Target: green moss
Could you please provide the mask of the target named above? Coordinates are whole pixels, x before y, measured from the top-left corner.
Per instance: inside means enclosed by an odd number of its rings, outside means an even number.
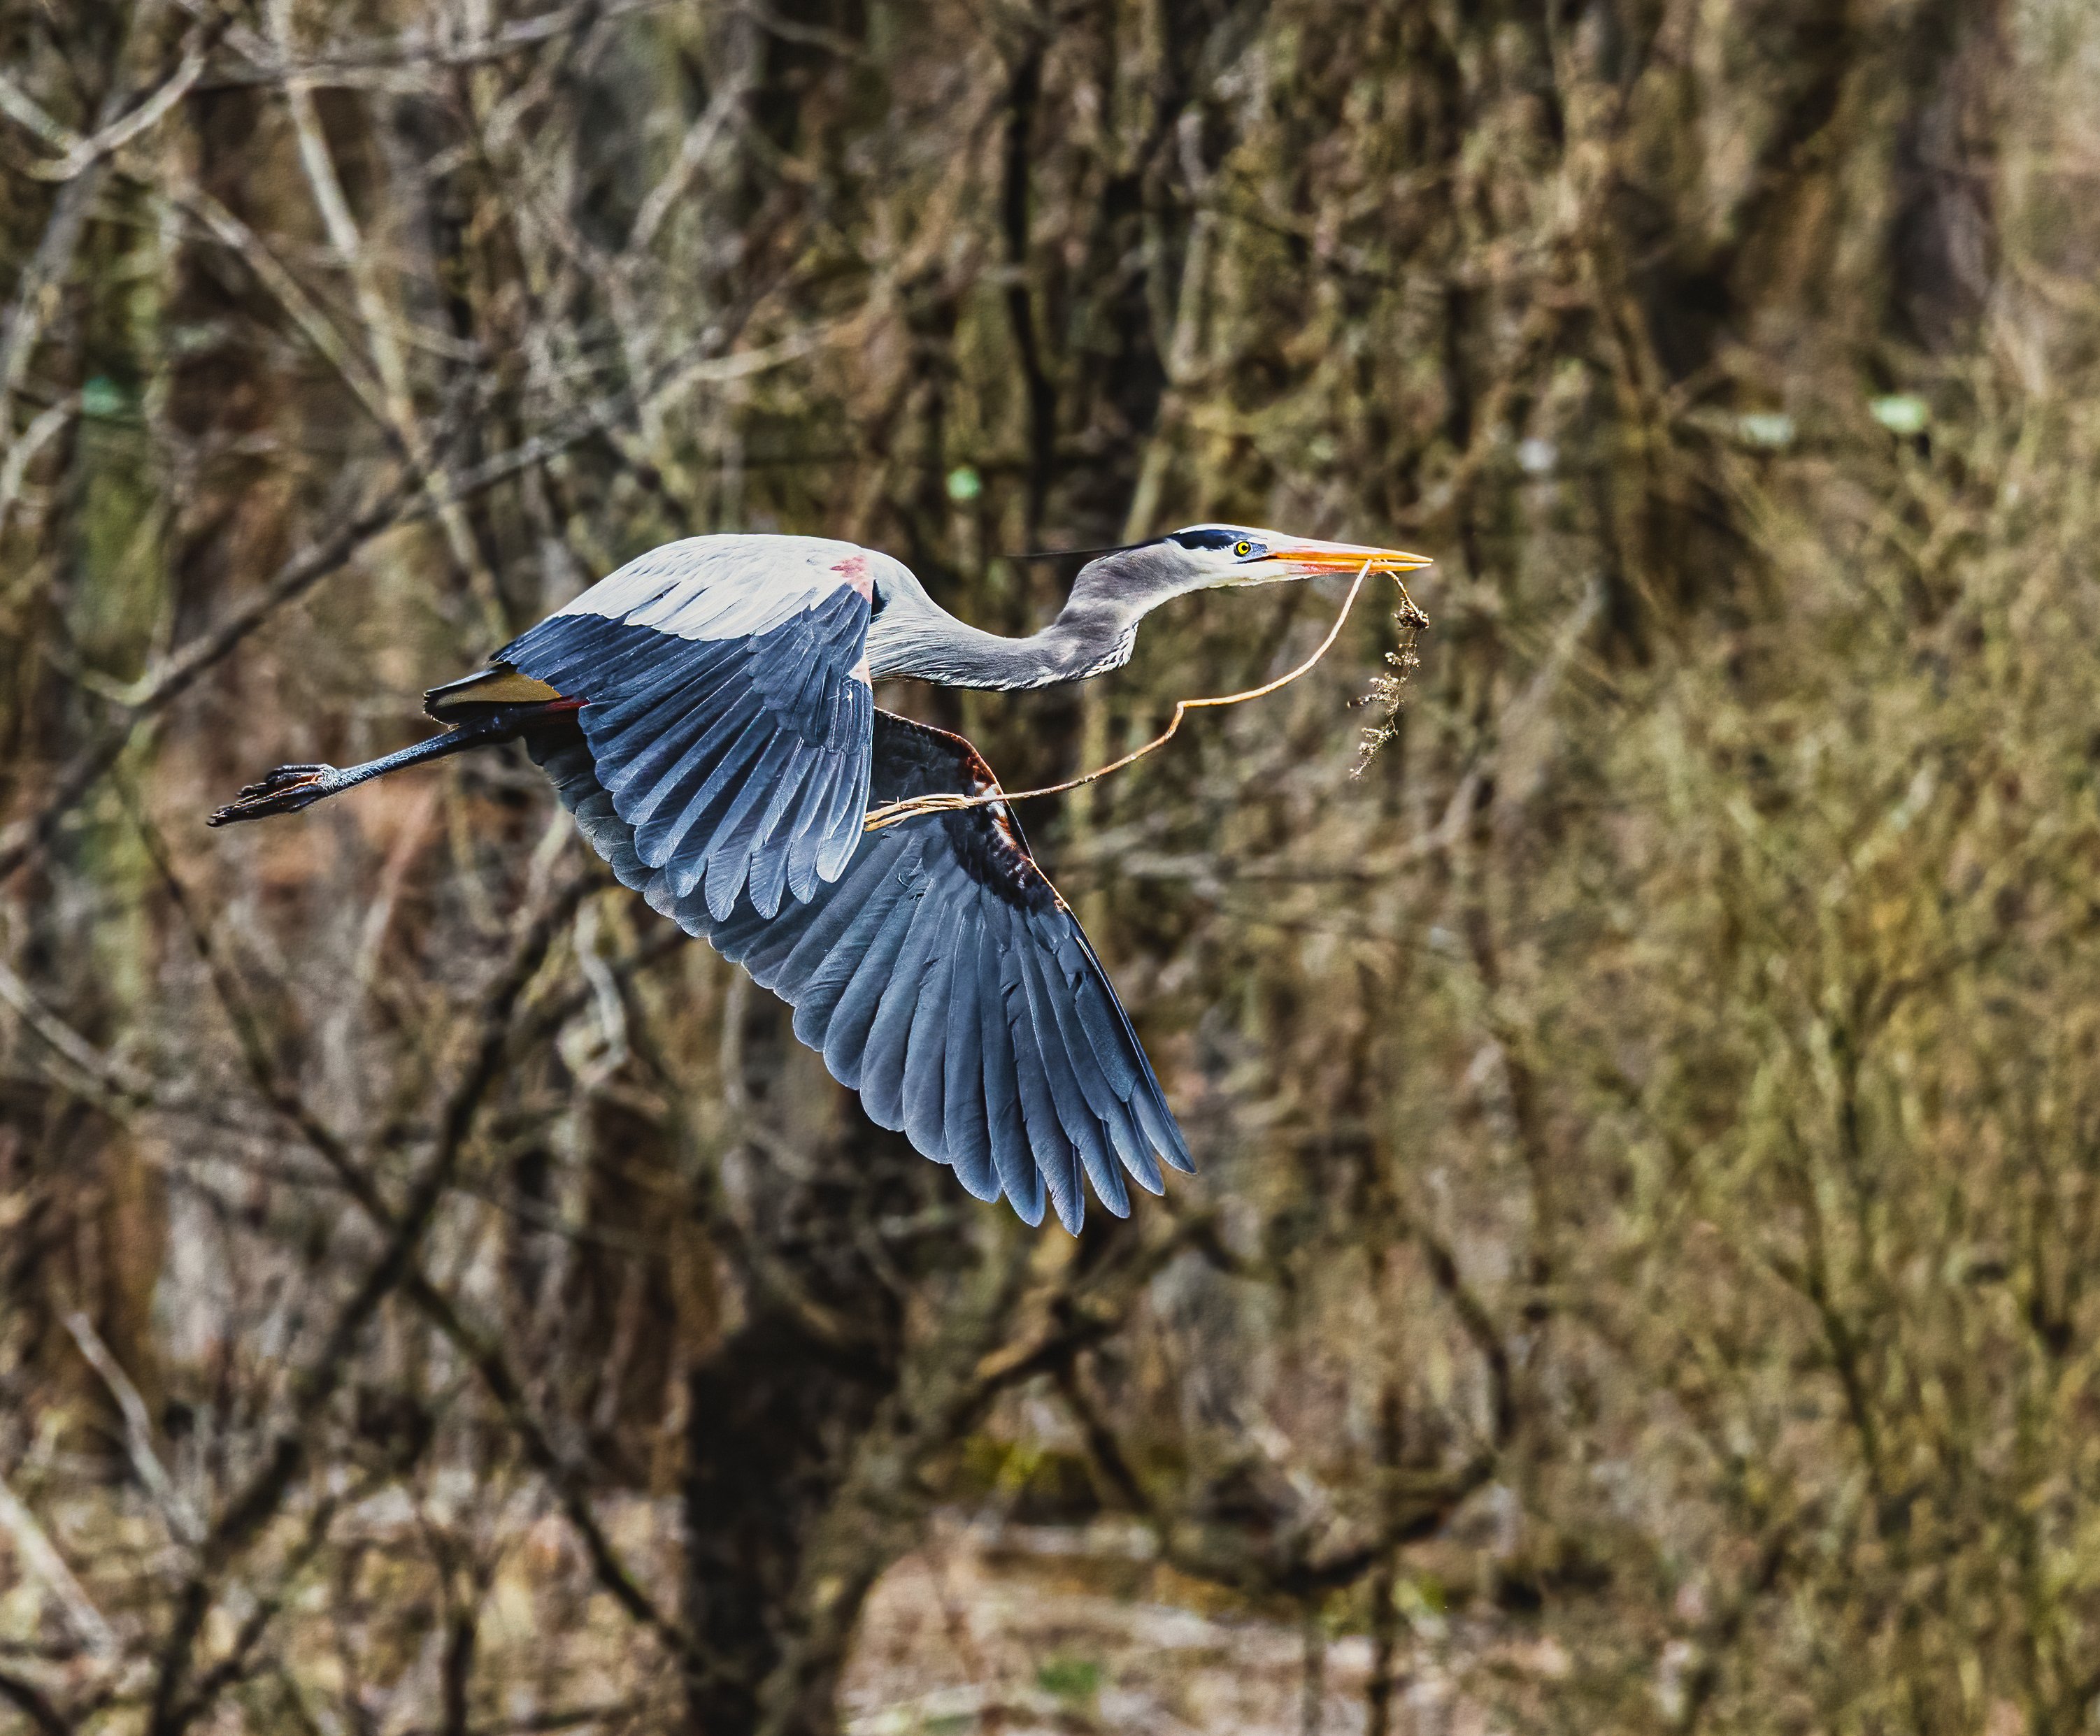
[[[1059,1654],[1048,1659],[1039,1666],[1036,1673],[1036,1685],[1045,1691],[1066,1700],[1083,1701],[1091,1699],[1098,1693],[1103,1681],[1103,1669],[1097,1661],[1077,1655]]]

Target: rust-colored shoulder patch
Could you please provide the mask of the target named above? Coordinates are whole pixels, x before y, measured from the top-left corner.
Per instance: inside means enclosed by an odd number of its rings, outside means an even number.
[[[1061,908],[1064,901],[1033,857],[1006,802],[1000,800],[990,803],[983,809],[998,841],[992,851],[1016,887],[1027,891],[1045,890]],[[960,737],[955,738],[964,751],[964,769],[971,786],[968,793],[975,797],[1004,795],[995,774],[973,745]]]
[[[968,794],[976,796],[1004,793],[995,773],[973,744],[959,736],[951,738],[961,747],[964,772],[970,782]]]

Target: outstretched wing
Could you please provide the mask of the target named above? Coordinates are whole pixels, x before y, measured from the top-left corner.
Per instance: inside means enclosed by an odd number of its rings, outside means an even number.
[[[496,663],[582,704],[578,716],[597,783],[630,835],[626,847],[680,900],[697,899],[715,920],[727,919],[743,893],[750,909],[773,916],[786,896],[806,901],[843,871],[858,840],[868,786],[872,701],[865,650],[873,593],[865,553],[850,544],[812,538],[736,535],[695,538],[661,546],[619,570],[498,652]],[[461,702],[476,696],[461,683]]]
[[[795,1007],[794,1029],[879,1124],[904,1132],[921,1153],[952,1167],[965,1187],[981,1200],[1005,1195],[1028,1223],[1039,1223],[1047,1201],[1073,1231],[1083,1216],[1083,1175],[1113,1214],[1129,1209],[1124,1171],[1158,1192],[1161,1164],[1190,1170],[1189,1153],[1123,1009],[1075,919],[1037,867],[1004,804],[917,816],[866,836],[839,878],[806,901],[768,914],[747,897],[726,919],[676,889],[634,853],[624,820],[593,779],[583,745],[552,729],[529,739],[588,836],[619,877]],[[998,787],[985,763],[963,738],[878,711],[874,716],[871,799],[879,804],[934,792],[986,795]]]

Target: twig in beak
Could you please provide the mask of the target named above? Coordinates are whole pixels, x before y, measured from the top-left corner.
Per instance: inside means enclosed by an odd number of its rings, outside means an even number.
[[[1428,618],[1414,600],[1397,573],[1393,575],[1401,601],[1393,616],[1400,641],[1395,650],[1386,654],[1385,661],[1392,672],[1374,676],[1370,691],[1355,703],[1380,707],[1383,715],[1363,730],[1357,760],[1352,776],[1361,777],[1379,751],[1396,736],[1398,720],[1409,680],[1421,662],[1417,648],[1420,634],[1430,625]]]

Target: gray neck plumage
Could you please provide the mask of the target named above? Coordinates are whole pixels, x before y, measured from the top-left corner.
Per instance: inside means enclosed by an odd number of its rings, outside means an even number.
[[[920,678],[955,687],[1021,690],[1085,679],[1118,668],[1128,660],[1141,618],[1159,604],[1202,584],[1174,570],[1158,544],[1146,544],[1097,558],[1081,569],[1067,602],[1052,623],[1030,637],[1012,640],[969,626],[934,603],[909,571],[892,562],[879,575],[867,646],[871,676]]]

